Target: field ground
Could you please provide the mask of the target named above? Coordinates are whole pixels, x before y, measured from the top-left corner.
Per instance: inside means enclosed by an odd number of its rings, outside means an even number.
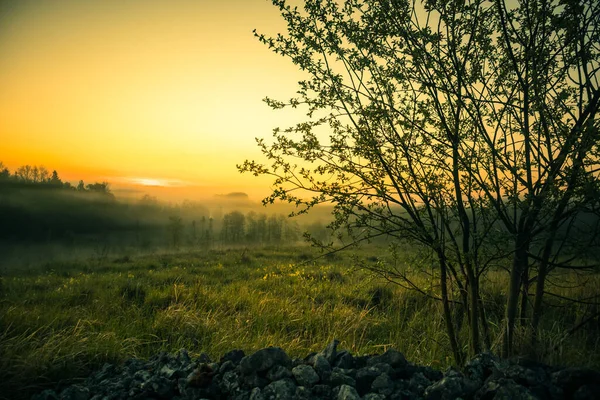
[[[410,292],[356,268],[354,258],[347,254],[313,260],[316,251],[307,247],[293,248],[233,249],[130,256],[90,258],[84,260],[45,262],[23,268],[5,268],[0,281],[0,377],[0,398],[27,398],[34,392],[72,382],[86,375],[106,362],[118,362],[131,357],[148,357],[160,351],[173,352],[185,347],[192,354],[206,353],[215,358],[232,349],[242,349],[248,353],[267,346],[281,346],[292,356],[302,356],[321,349],[335,337],[341,341],[340,347],[357,354],[378,353],[391,346],[403,352],[411,362],[444,368],[452,363],[439,305],[415,292]],[[585,304],[563,305],[557,297],[552,303],[560,305],[545,315],[542,343],[549,350],[544,358],[545,362],[600,367],[600,337],[598,323],[590,324],[564,340],[564,332],[590,313]],[[501,284],[490,284],[484,299],[493,331],[497,336],[503,313],[504,297]],[[561,294],[585,297],[588,290],[593,296],[600,284],[600,277],[587,278],[587,288],[563,288]],[[386,249],[361,250],[363,258],[369,262],[381,261]],[[502,281],[507,273],[498,270],[487,279]]]

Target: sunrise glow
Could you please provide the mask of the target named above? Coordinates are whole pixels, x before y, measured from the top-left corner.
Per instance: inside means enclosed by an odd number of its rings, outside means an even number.
[[[253,37],[252,29],[272,34],[286,29],[277,9],[265,0],[203,1],[179,0],[167,1],[57,0],[53,1],[17,1],[0,3],[0,139],[0,160],[11,169],[27,164],[45,166],[69,180],[109,181],[113,187],[123,185],[174,187],[173,182],[183,182],[192,189],[180,196],[191,196],[204,191],[244,191],[259,197],[269,191],[270,180],[239,174],[235,166],[247,158],[261,158],[254,137],[269,137],[274,127],[291,125],[304,117],[300,114],[272,111],[261,100],[267,96],[286,99],[295,95],[296,82],[303,77],[288,60],[273,54]],[[129,181],[120,177],[140,177]]]

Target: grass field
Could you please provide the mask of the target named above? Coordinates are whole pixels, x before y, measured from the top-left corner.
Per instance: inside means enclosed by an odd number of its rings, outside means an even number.
[[[270,345],[283,347],[291,356],[305,356],[308,352],[320,350],[335,337],[341,341],[340,347],[358,354],[382,352],[389,345],[403,352],[410,361],[442,368],[453,363],[438,304],[357,269],[350,254],[312,260],[316,253],[309,247],[281,249],[271,248],[249,250],[235,249],[40,263],[26,268],[8,268],[0,281],[0,367],[0,398],[27,398],[33,392],[74,381],[107,362],[118,362],[131,357],[148,357],[160,351],[176,351],[185,347],[192,354],[206,353],[215,358],[234,348],[250,352]],[[600,366],[598,324],[590,324],[563,341],[556,351],[548,351],[544,361],[555,363]],[[549,350],[564,337],[564,332],[589,312],[585,304],[564,305],[546,313],[542,342]],[[503,313],[504,298],[501,284],[490,284],[484,300],[493,330],[497,334]],[[585,289],[565,287],[563,295],[585,295],[582,290],[597,290],[600,279],[592,277]],[[363,250],[363,257],[373,260],[385,252],[381,249]],[[487,279],[503,282],[506,272],[496,272]],[[561,299],[551,299],[559,306]]]

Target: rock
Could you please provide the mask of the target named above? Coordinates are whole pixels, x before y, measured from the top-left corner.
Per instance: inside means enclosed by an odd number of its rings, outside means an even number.
[[[408,363],[403,354],[393,349],[388,349],[384,354],[370,358],[367,362],[367,366],[370,366],[381,363],[387,364],[394,368],[405,366]]]
[[[351,386],[345,385],[341,385],[339,388],[338,394],[337,396],[337,400],[360,400],[360,397],[355,388]]]
[[[464,368],[465,374],[467,377],[473,380],[483,382],[490,376],[497,367],[498,358],[490,353],[481,353],[468,362],[466,364]]]
[[[334,362],[337,355],[337,347],[339,343],[339,341],[335,339],[333,341],[329,343],[325,349],[319,353],[318,354],[322,356],[331,364]]]
[[[239,364],[241,360],[245,357],[245,355],[244,351],[240,350],[233,350],[224,354],[220,359],[220,363],[223,363],[227,361],[230,361],[235,365]]]
[[[415,367],[413,372],[410,374],[409,379],[413,374],[417,373],[421,373],[428,379],[432,382],[438,381],[442,379],[444,374],[440,371],[427,366],[421,366],[419,367]],[[410,365],[404,368],[405,369],[412,369]]]
[[[208,387],[211,383],[213,377],[216,373],[209,364],[201,363],[187,378],[187,382],[188,386],[197,387]]]
[[[329,381],[332,387],[333,386],[337,386],[346,385],[354,387],[356,386],[356,381],[350,376],[337,372],[335,372],[335,371],[331,373]]]
[[[339,352],[334,363],[331,365],[333,365],[340,368],[347,369],[351,369],[355,367],[355,363],[354,359],[352,355],[346,351],[341,351],[343,352]]]
[[[458,377],[462,378],[464,375],[457,369],[453,366],[450,366],[450,367],[445,370],[447,371],[444,371],[444,377]]]
[[[171,399],[176,400],[203,399],[263,400],[272,399],[359,399],[362,395],[364,400],[415,400],[419,399],[440,400],[460,398],[464,399],[489,400],[515,399],[519,400],[546,399],[556,400],[569,399],[581,400],[599,398],[600,388],[600,372],[586,368],[555,369],[529,360],[501,360],[490,354],[480,354],[466,364],[463,373],[451,367],[444,373],[428,367],[409,364],[400,353],[390,349],[381,355],[353,357],[349,352],[337,352],[337,341],[332,341],[324,351],[303,359],[290,360],[283,350],[274,347],[260,350],[248,357],[240,350],[226,353],[219,363],[211,363],[206,355],[192,361],[185,349],[175,354],[161,353],[147,361],[131,359],[119,366],[106,364],[98,371],[82,382],[67,387],[59,393],[48,390],[33,396],[32,400],[68,400]]]
[[[303,386],[298,386],[296,389],[295,395],[295,399],[298,400],[309,400],[313,398],[311,389]]]
[[[226,371],[222,376],[220,383],[221,391],[225,393],[232,394],[236,393],[239,388],[239,377],[237,373],[233,371]]]
[[[336,367],[334,367],[332,371],[333,372],[334,372],[346,375],[352,377],[354,380],[356,376],[356,370],[352,369],[343,369]]]
[[[254,374],[244,375],[241,377],[241,381],[244,387],[250,389],[257,387],[262,389],[270,383],[269,380],[255,373]]]
[[[386,397],[379,394],[373,393],[369,393],[364,396],[363,396],[362,400],[385,400],[386,398]]]
[[[586,384],[600,382],[600,372],[587,368],[567,368],[556,372],[551,375],[552,382],[563,389],[566,397],[570,397],[582,386]]]
[[[319,398],[329,399],[331,396],[332,390],[331,386],[322,384],[318,384],[314,386],[313,385],[312,391],[313,395]]]
[[[45,390],[40,393],[33,396],[31,400],[59,400],[59,396],[52,390]]]
[[[211,363],[211,359],[210,358],[207,354],[203,353],[202,353],[197,357],[196,361],[199,363]]]
[[[227,360],[220,365],[219,370],[218,370],[221,375],[228,371],[235,369],[235,365],[232,361],[228,360]]]
[[[478,387],[477,382],[458,376],[446,376],[441,380],[426,388],[424,395],[425,400],[451,400],[453,399],[470,397],[477,391]]]
[[[479,399],[484,400],[488,399],[492,400],[535,400],[537,399],[528,389],[521,385],[517,384],[513,379],[502,378],[496,381],[491,380],[485,383],[483,387],[476,392],[475,399]]]
[[[287,378],[281,380],[273,382],[266,386],[263,391],[265,398],[269,400],[290,399],[293,397],[296,391],[296,386],[292,380]]]
[[[564,391],[560,388],[548,382],[544,382],[543,384],[538,385],[528,388],[533,396],[539,399],[545,399],[560,400],[564,399]]]
[[[242,373],[249,374],[265,371],[276,365],[281,365],[287,367],[291,367],[291,360],[285,352],[281,348],[275,347],[270,347],[258,351],[251,355],[243,358],[240,363]]]
[[[369,360],[372,356],[366,355],[364,356],[360,356],[354,357],[354,368],[358,369],[366,367]]]
[[[409,385],[409,389],[420,396],[422,396],[426,388],[430,386],[433,383],[428,379],[427,379],[423,373],[417,372],[410,378]]]
[[[273,367],[268,371],[266,376],[268,380],[272,382],[286,378],[290,378],[293,376],[291,371],[287,368],[283,366],[279,365],[276,365]]]
[[[292,369],[292,373],[298,385],[302,386],[311,387],[318,382],[319,382],[320,378],[319,376],[311,366],[307,365],[300,365]]]
[[[356,388],[359,394],[363,395],[367,393],[371,387],[372,383],[382,372],[378,369],[374,367],[366,367],[359,369],[356,373]]]
[[[321,378],[324,373],[330,373],[331,371],[331,366],[329,362],[328,362],[326,358],[319,354],[317,354],[314,358],[312,364],[313,368]]]
[[[60,396],[61,400],[87,400],[91,397],[90,395],[90,391],[87,387],[80,385],[75,384],[67,388],[62,392]]]
[[[387,373],[383,373],[377,377],[373,382],[371,386],[371,391],[377,393],[387,396],[391,395],[394,390],[394,383],[390,377]]]
[[[594,400],[600,399],[600,383],[596,383],[586,384],[581,386],[577,389],[573,395],[573,400],[582,400],[586,399],[589,400],[596,399]]]
[[[253,388],[250,394],[249,400],[265,400],[260,388]]]
[[[168,398],[172,398],[175,392],[175,388],[174,381],[168,379],[158,375],[154,375],[147,381],[143,383],[140,387],[144,396],[149,397]],[[205,386],[205,387],[209,387],[210,383]]]
[[[172,368],[167,365],[163,365],[159,372],[161,375],[168,379],[178,378],[184,375],[183,374],[183,373],[177,370]]]
[[[540,368],[536,368],[535,370],[531,369],[518,365],[511,365],[506,368],[500,371],[507,378],[514,380],[518,384],[528,386],[536,386],[541,384],[547,380],[547,375],[544,370]]]

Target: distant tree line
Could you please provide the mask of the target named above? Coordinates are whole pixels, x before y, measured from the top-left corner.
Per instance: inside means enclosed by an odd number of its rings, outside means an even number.
[[[224,242],[235,243],[242,243],[261,244],[270,243],[275,244],[283,242],[296,242],[300,237],[300,228],[296,222],[290,220],[283,215],[272,215],[268,216],[263,213],[250,212],[245,215],[238,211],[234,211],[224,215],[222,223],[221,234],[221,238]]]
[[[240,244],[259,245],[288,243],[294,243],[302,238],[302,230],[296,221],[292,221],[282,214],[269,216],[264,213],[258,213],[251,211],[245,214],[237,210],[226,213],[218,220],[209,216],[203,216],[193,219],[187,229],[183,217],[176,215],[169,216],[168,229],[171,244],[176,248],[184,244],[193,245],[210,246],[216,244]],[[147,203],[152,199],[146,197],[142,202]],[[324,232],[326,227],[319,224]]]
[[[297,222],[281,214],[268,214],[252,211],[231,211],[232,207],[243,206],[248,204],[231,203],[229,198],[223,198],[223,204],[230,208],[224,214],[221,207],[211,210],[203,203],[187,200],[177,204],[168,204],[159,201],[156,197],[146,194],[136,201],[116,200],[107,182],[85,183],[81,179],[77,185],[63,181],[56,170],[51,171],[43,166],[25,165],[11,171],[0,161],[0,242],[36,242],[59,241],[71,244],[101,240],[111,236],[120,241],[134,246],[209,247],[216,245],[266,245],[291,244],[302,239],[302,235],[305,229],[314,237],[325,239],[330,236],[324,224],[317,222],[301,227]],[[236,198],[244,196],[234,193]]]
[[[42,188],[50,188],[70,190],[81,192],[87,192],[105,195],[110,198],[114,199],[114,195],[110,192],[109,182],[98,182],[86,185],[82,179],[75,187],[69,182],[63,182],[55,169],[51,172],[44,166],[38,166],[24,165],[17,168],[13,173],[0,161],[0,184],[4,185],[23,186],[34,186]]]

